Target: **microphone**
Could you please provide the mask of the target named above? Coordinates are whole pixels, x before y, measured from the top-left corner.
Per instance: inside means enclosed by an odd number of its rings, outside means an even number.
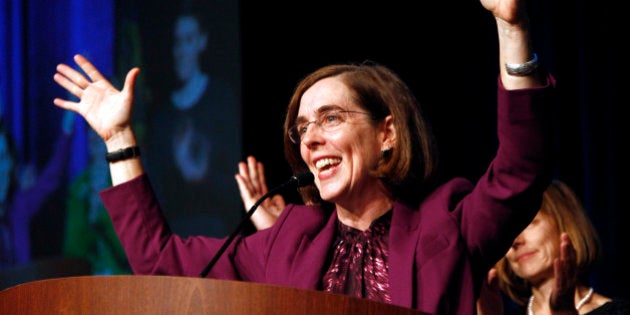
[[[306,186],[312,184],[314,181],[314,176],[311,172],[307,171],[293,175],[287,182],[269,191],[259,199],[257,201],[248,211],[237,227],[224,243],[205,268],[200,275],[201,278],[205,278],[211,269],[236,236],[258,207],[264,200],[273,195],[279,193],[288,189],[292,189]]]

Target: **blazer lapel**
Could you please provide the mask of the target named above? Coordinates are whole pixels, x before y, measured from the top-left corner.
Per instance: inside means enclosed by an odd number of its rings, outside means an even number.
[[[400,203],[395,203],[393,210],[391,227],[389,233],[389,271],[390,291],[393,304],[409,307],[411,306],[413,292],[413,270],[415,251],[417,247],[419,220],[419,212]],[[402,292],[407,292],[407,294],[402,294]]]
[[[306,289],[319,289],[322,279],[322,272],[326,266],[324,265],[328,256],[331,245],[334,239],[337,221],[335,211],[330,216],[326,225],[320,232],[314,235],[304,235],[298,249],[296,250],[295,261],[303,263],[293,265],[291,269],[289,277],[291,285]]]

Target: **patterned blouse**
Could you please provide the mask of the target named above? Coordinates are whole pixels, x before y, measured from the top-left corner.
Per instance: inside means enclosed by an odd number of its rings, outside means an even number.
[[[356,297],[379,301],[391,304],[391,298],[389,290],[388,259],[388,236],[391,223],[391,210],[373,222],[368,230],[361,231],[338,222],[338,233],[333,248],[333,254],[330,266],[323,278],[323,290],[327,292],[344,294]]]

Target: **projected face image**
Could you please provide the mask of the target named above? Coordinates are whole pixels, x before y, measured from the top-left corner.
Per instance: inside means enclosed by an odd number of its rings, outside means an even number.
[[[174,43],[173,47],[174,69],[178,80],[184,82],[193,77],[196,72],[200,71],[200,56],[206,47],[207,35],[203,32],[199,23],[193,16],[181,16],[176,19],[174,30]]]

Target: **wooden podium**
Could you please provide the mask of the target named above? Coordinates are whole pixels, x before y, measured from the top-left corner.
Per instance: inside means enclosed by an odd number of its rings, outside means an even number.
[[[420,315],[425,313],[415,310],[348,296],[323,292],[247,282],[170,276],[130,276],[84,276],[57,278],[30,282],[10,287],[0,292],[0,314],[89,314],[93,315],[106,314],[235,314],[243,315],[250,314],[262,315],[269,314],[297,314],[301,315],[314,314],[320,315],[351,314],[385,314],[389,315],[408,314]]]

